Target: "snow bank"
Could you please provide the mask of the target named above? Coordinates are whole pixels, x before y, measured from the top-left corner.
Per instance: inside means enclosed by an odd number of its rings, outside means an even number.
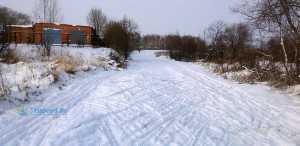
[[[113,69],[118,69],[118,63],[113,60],[110,58],[110,54],[113,53],[115,54],[116,52],[109,48],[95,48],[89,47],[81,48],[75,47],[57,46],[53,46],[51,50],[51,54],[50,58],[42,56],[43,52],[43,47],[39,46],[22,44],[16,47],[13,45],[10,46],[15,49],[18,54],[23,62],[35,62],[48,61],[53,62],[57,61],[57,57],[71,58],[75,60],[82,60],[82,65],[80,66],[89,67],[93,69],[98,68],[100,67],[106,69],[104,70]]]
[[[5,92],[10,95],[7,97],[12,97],[19,100],[25,101],[27,96],[27,90],[40,88],[41,89],[45,88],[52,84],[54,81],[54,77],[52,69],[52,64],[50,63],[44,62],[28,63],[20,62],[16,64],[9,64],[11,65],[1,63],[1,67],[3,82],[3,87]]]
[[[204,62],[201,60],[195,63],[195,64],[206,67],[207,68],[212,72],[220,76],[225,79],[231,80],[240,84],[246,83],[247,84],[260,84],[272,86],[272,85],[268,79],[261,81],[268,73],[269,72],[263,72],[262,70],[261,74],[257,75],[257,71],[249,69],[237,63],[235,64],[228,64],[226,63],[222,64],[218,64],[210,62]],[[273,88],[277,88],[273,90],[279,90],[277,91],[283,93],[287,93],[290,95],[295,96],[299,96],[300,94],[300,85],[296,85],[292,86],[288,86],[280,88],[273,87]],[[260,60],[259,65],[266,70],[270,70],[268,61],[261,61]],[[275,63],[276,69],[281,72],[284,73],[285,71],[284,67],[282,63]]]
[[[43,50],[42,46],[28,45],[23,44],[21,45],[11,45],[11,48],[14,49],[17,54],[22,62],[14,64],[7,64],[1,63],[0,66],[2,78],[2,85],[0,89],[0,102],[4,100],[11,102],[22,102],[33,101],[30,97],[32,95],[31,93],[35,94],[43,91],[47,92],[46,90],[49,86],[54,84],[58,81],[63,81],[59,84],[65,85],[69,79],[68,74],[72,74],[74,79],[76,77],[75,73],[80,71],[84,72],[96,70],[102,70],[100,71],[111,70],[118,70],[118,63],[110,58],[110,53],[114,51],[108,48],[97,48],[97,49],[89,47],[85,48],[67,47],[55,46],[52,48],[50,57],[42,56]]]

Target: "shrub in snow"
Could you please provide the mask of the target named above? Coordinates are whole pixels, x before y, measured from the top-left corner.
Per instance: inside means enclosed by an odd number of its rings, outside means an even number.
[[[57,70],[60,71],[62,70],[73,75],[77,68],[77,66],[82,66],[84,61],[83,62],[83,58],[79,56],[77,57],[72,56],[68,51],[67,51],[62,54],[61,54],[54,56],[55,64],[57,64],[56,67]]]
[[[157,51],[159,52],[155,52],[155,56],[158,57],[163,56],[167,57],[171,55],[169,53],[171,52],[163,51]]]
[[[6,63],[12,64],[15,63],[19,62],[20,58],[17,52],[15,52],[17,51],[10,48],[11,47],[6,47],[5,50],[4,48],[0,54],[1,62]]]

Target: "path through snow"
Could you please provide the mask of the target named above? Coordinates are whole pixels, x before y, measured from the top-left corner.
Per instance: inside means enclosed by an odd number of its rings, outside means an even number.
[[[176,62],[162,57],[158,58],[150,51],[145,51],[133,54],[133,60],[129,68],[123,71],[110,71],[87,77],[83,80],[78,81],[60,93],[48,93],[46,100],[42,103],[36,103],[30,106],[47,108],[56,107],[64,107],[68,109],[67,115],[56,116],[52,115],[43,115],[37,116],[31,115],[23,116],[17,115],[14,109],[5,112],[0,118],[0,145],[79,145],[188,145],[300,145],[300,104],[291,100],[285,100],[281,103],[266,99],[278,96],[284,98],[284,96],[266,91],[268,97],[256,97],[249,92],[242,90],[241,85],[228,82],[210,74],[204,69],[191,63]]]

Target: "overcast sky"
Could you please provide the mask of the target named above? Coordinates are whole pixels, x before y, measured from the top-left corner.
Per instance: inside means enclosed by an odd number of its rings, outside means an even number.
[[[226,22],[240,22],[241,18],[240,16],[231,12],[229,8],[241,2],[243,0],[58,0],[64,14],[64,19],[63,23],[82,25],[87,25],[86,20],[86,16],[89,10],[93,7],[101,8],[104,13],[111,19],[119,20],[125,15],[130,18],[134,19],[139,25],[140,32],[143,34],[166,34],[178,32],[182,35],[193,35],[198,36],[203,34],[203,30],[209,26],[213,22],[219,20],[223,20]],[[0,0],[0,5],[5,6],[24,13],[31,15],[35,0]]]

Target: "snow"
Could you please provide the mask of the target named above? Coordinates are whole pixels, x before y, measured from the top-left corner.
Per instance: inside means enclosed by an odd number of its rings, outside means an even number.
[[[34,26],[31,25],[10,25],[9,26],[16,27],[29,28]]]
[[[47,91],[50,86],[62,89],[64,87],[74,78],[77,78],[77,74],[81,72],[86,72],[96,70],[104,71],[105,70],[121,70],[117,67],[118,63],[110,59],[109,55],[112,50],[108,48],[99,48],[95,49],[89,47],[85,48],[65,47],[61,47],[57,46],[52,48],[51,56],[48,58],[40,55],[43,51],[40,46],[24,45],[17,45],[16,47],[12,45],[18,56],[20,57],[21,61],[15,64],[8,64],[0,63],[0,69],[3,80],[4,87],[1,86],[0,94],[1,92],[0,101],[0,111],[12,108],[23,104],[27,102],[32,102],[45,100],[40,95]],[[6,90],[6,95],[3,97],[2,89]],[[65,73],[68,72],[75,72],[74,75]]]
[[[43,28],[43,30],[61,30],[61,29],[49,28]]]
[[[20,63],[9,65],[1,63],[0,65],[2,70],[3,81],[6,86],[6,91],[10,91],[10,95],[12,98],[19,99],[23,101],[25,100],[24,98],[25,90],[29,88],[41,88],[39,89],[45,88],[52,84],[54,82],[54,78],[53,74],[49,74],[51,73],[51,67],[48,62],[41,63],[41,62],[34,63],[30,63],[18,62]]]
[[[129,67],[122,71],[111,70],[105,71],[79,72],[69,85],[62,90],[55,88],[49,88],[47,92],[41,95],[44,100],[40,102],[35,102],[25,105],[29,107],[50,108],[66,108],[69,112],[65,115],[33,115],[21,116],[16,113],[16,108],[6,109],[0,116],[0,145],[112,145],[300,145],[300,103],[298,98],[276,93],[264,85],[256,85],[238,84],[224,79],[211,73],[204,67],[190,63],[177,62],[163,57],[155,57],[154,51],[141,51],[141,53],[134,52]]]
[[[68,47],[66,46],[62,46],[64,47],[58,46],[53,46],[51,50],[54,55],[52,56],[59,55],[60,55],[66,52],[71,54],[72,56],[76,57],[78,56],[84,58],[85,63],[92,62],[92,60],[98,57],[108,57],[112,50],[108,48],[97,48],[87,47],[89,46],[82,48],[76,47],[77,45],[75,46]],[[31,60],[38,61],[39,61],[39,58],[35,58],[43,51],[41,46],[30,45],[22,44],[18,44],[15,48],[15,45],[11,45],[12,48],[16,49],[17,52],[20,52],[20,54],[29,59],[26,61],[33,61]]]

